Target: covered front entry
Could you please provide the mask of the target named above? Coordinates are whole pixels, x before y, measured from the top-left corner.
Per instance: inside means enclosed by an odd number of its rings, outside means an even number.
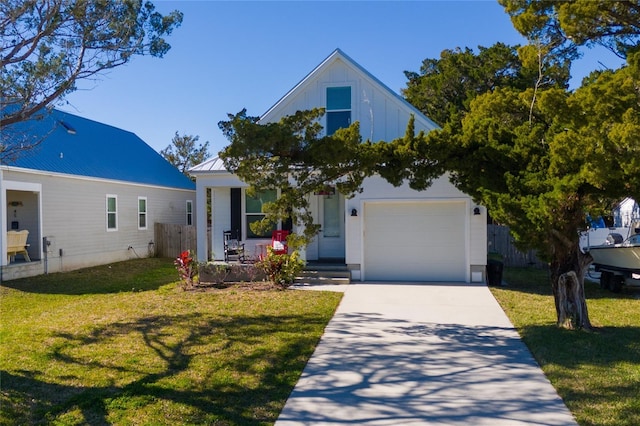
[[[364,203],[363,256],[363,276],[364,280],[399,281],[467,281],[467,231],[466,201],[381,201]]]

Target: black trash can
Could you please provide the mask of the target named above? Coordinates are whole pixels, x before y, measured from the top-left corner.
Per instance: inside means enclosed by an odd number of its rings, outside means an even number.
[[[488,259],[487,264],[487,274],[488,284],[492,286],[501,286],[502,282],[503,268],[503,262],[498,260],[492,259]]]

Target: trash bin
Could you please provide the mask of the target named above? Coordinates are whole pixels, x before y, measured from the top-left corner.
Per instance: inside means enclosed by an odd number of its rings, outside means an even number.
[[[503,262],[498,260],[492,259],[488,259],[487,264],[487,274],[488,284],[494,286],[500,286],[502,282],[503,266]]]

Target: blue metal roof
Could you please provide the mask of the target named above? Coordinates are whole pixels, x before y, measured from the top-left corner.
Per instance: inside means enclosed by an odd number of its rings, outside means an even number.
[[[4,164],[10,166],[66,174],[114,180],[182,189],[195,190],[195,184],[136,135],[131,132],[54,109],[39,120],[34,119],[12,125],[2,131],[16,139],[42,140],[34,149],[22,152],[17,159]]]

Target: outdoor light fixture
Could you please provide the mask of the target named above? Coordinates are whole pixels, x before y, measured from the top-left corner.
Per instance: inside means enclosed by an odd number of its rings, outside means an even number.
[[[473,210],[473,214],[475,215],[479,215],[481,214],[480,212],[480,208],[476,206]]]
[[[356,210],[355,208],[351,210],[351,216],[353,217],[357,217],[358,215],[357,208]]]

